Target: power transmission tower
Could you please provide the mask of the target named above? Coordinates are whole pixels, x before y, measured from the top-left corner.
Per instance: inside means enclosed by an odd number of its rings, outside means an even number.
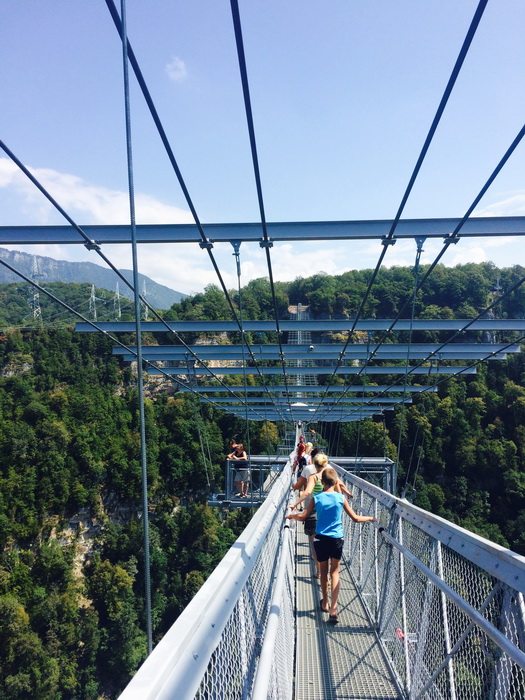
[[[142,320],[147,321],[148,321],[149,315],[149,308],[146,303],[142,302],[141,301],[142,311]],[[146,285],[146,280],[143,280],[142,296],[145,301],[146,299],[147,292]]]
[[[116,320],[121,320],[121,306],[120,301],[119,284],[117,281],[116,285],[116,289],[113,301],[113,305],[114,313]]]
[[[89,312],[91,316],[91,317],[95,322],[97,319],[96,301],[95,290],[95,286],[93,283],[91,286],[91,290],[89,302]]]
[[[42,316],[40,304],[39,293],[38,289],[34,288],[33,289],[32,295],[29,300],[29,304],[32,310],[32,314],[35,325],[42,325]],[[40,277],[36,255],[34,255],[32,260],[31,279],[36,282],[39,277]]]

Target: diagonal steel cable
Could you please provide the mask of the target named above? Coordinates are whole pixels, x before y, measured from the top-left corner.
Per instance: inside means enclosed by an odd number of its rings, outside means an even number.
[[[480,0],[448,82],[424,143],[395,217],[388,233],[382,242],[383,248],[359,306],[351,328],[348,332],[347,340],[332,374],[327,383],[328,388],[344,358],[344,354],[363,311],[380,268],[386,255],[387,248],[395,243],[394,234],[407,201],[427,153],[463,64],[486,7],[488,0]],[[328,392],[324,392],[321,402],[321,406]]]
[[[420,290],[443,256],[451,244],[456,244],[460,239],[459,235],[461,230],[502,169],[525,136],[525,124],[520,130],[506,151],[469,207],[464,215],[458,223],[452,233],[444,238],[443,247],[417,284],[415,295]],[[359,377],[374,357],[382,345],[401,317],[404,311],[412,299],[410,295],[405,301],[390,325],[383,333],[374,350],[367,359],[357,377]],[[339,398],[335,405],[341,401],[348,392],[348,389]],[[436,353],[432,353],[417,366],[420,366]],[[389,387],[377,395],[379,396],[383,395]],[[489,307],[482,312],[482,314],[487,312],[491,308]],[[445,345],[452,340],[450,339]]]
[[[288,403],[291,410],[291,400],[288,385],[282,340],[282,332],[280,328],[270,250],[273,244],[269,238],[267,230],[266,219],[256,142],[254,125],[244,47],[239,9],[237,0],[230,0],[242,86],[252,159],[263,237],[260,246],[264,248],[266,257],[277,334],[284,381]]]
[[[20,271],[6,261],[0,258],[0,264],[2,265],[56,303],[103,335],[130,354],[137,358],[137,352],[131,347],[124,343],[107,331],[102,328],[96,323],[90,320],[78,311]],[[165,377],[185,390],[189,391],[197,397],[201,397],[200,393],[195,391],[192,387],[171,375],[167,373],[160,367],[153,362],[143,359],[143,363],[158,372],[164,375]],[[220,408],[205,395],[201,398],[208,402],[216,408]],[[35,330],[32,327],[28,330]]]
[[[193,218],[201,239],[199,246],[207,252],[211,263],[215,271],[233,318],[242,334],[243,329],[219,268],[212,251],[213,247],[213,242],[207,238],[182,174],[152,98],[128,38],[127,42],[129,61],[160,137],[171,165],[174,171]],[[123,29],[121,20],[113,0],[105,0],[107,6],[119,35],[122,40]],[[251,347],[248,343],[246,346],[259,375],[262,381],[262,375],[258,367]],[[273,398],[268,389],[265,389],[269,397]],[[274,404],[278,413],[278,406]]]
[[[97,242],[92,240],[64,209],[42,184],[20,160],[6,144],[0,140],[0,146],[4,151],[34,185],[80,235],[85,241],[85,247],[90,251],[94,251],[132,292],[135,292],[135,287],[112,262],[105,254]],[[152,313],[165,328],[167,333],[173,335],[176,339],[212,377],[216,381],[237,400],[243,400],[232,391],[232,390],[212,369],[207,366],[203,360],[184,340],[176,330],[172,328],[157,310],[149,303],[145,297],[139,294],[139,299]]]

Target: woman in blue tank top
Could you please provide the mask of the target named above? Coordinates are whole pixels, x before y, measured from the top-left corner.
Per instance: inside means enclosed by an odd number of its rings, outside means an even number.
[[[324,469],[321,477],[324,488],[323,492],[314,496],[307,509],[302,513],[292,513],[286,518],[303,521],[307,519],[315,506],[317,515],[316,532],[313,542],[320,568],[322,597],[320,605],[323,612],[329,612],[329,622],[334,624],[338,623],[337,608],[337,603],[339,591],[339,568],[343,545],[343,534],[342,515],[343,509],[355,523],[361,523],[375,521],[374,517],[358,515],[354,512],[342,494],[335,490],[338,479],[336,471],[329,467]],[[328,576],[329,564],[331,576],[331,600],[328,608]]]

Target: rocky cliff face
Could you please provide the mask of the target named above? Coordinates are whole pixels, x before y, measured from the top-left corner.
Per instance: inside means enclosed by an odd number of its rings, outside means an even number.
[[[36,260],[37,274],[35,279],[38,283],[59,282],[92,283],[98,288],[114,291],[119,280],[119,291],[121,295],[131,299],[133,295],[130,289],[123,284],[111,270],[90,262],[71,262],[56,260],[52,258],[43,256],[35,256],[22,252],[0,248],[0,257],[28,277],[33,278],[33,267]],[[186,295],[159,284],[144,275],[139,275],[142,294],[144,282],[146,286],[146,297],[153,307],[160,310],[169,309],[173,304],[178,302]],[[0,265],[0,283],[7,283],[20,282],[20,277]],[[132,281],[132,270],[120,270],[127,280]]]

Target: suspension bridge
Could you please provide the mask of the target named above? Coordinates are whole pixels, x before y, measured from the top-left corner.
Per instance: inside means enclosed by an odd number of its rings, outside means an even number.
[[[416,296],[450,247],[465,239],[525,236],[525,217],[477,217],[472,214],[522,140],[525,126],[518,131],[459,218],[403,219],[405,207],[482,20],[487,1],[479,2],[397,210],[390,220],[285,222],[267,222],[238,0],[231,0],[233,26],[260,218],[256,223],[202,224],[127,33],[125,1],[118,12],[113,0],[105,0],[121,44],[126,124],[130,225],[80,226],[6,143],[0,142],[1,149],[68,223],[63,226],[0,226],[0,245],[82,245],[112,269],[120,282],[134,291],[135,322],[98,322],[81,314],[2,259],[0,263],[34,287],[34,295],[47,295],[77,318],[77,331],[101,333],[115,341],[114,353],[137,364],[140,409],[145,565],[149,572],[148,502],[143,383],[153,374],[186,393],[247,420],[281,421],[290,427],[320,423],[361,421],[404,406],[454,377],[475,374],[480,363],[501,360],[518,351],[525,336],[525,318],[495,318],[494,307],[522,286],[524,277],[498,295],[472,319],[419,319],[414,312]],[[251,455],[250,469],[258,471],[258,485],[245,505],[259,506],[245,531],[160,643],[152,648],[149,576],[145,588],[150,654],[122,695],[125,700],[152,698],[349,698],[358,699],[403,698],[519,700],[525,696],[525,559],[397,497],[397,464],[380,455],[369,464],[362,457],[334,459],[332,464],[353,495],[355,511],[376,517],[372,525],[346,524],[339,626],[330,628],[319,606],[319,592],[302,529],[284,518],[289,503],[295,433],[280,459]],[[379,258],[352,318],[319,320],[296,308],[294,318],[283,319],[277,309],[272,248],[275,243],[325,240],[376,242]],[[139,291],[138,244],[194,243],[209,257],[232,316],[220,321],[166,321]],[[135,220],[128,72],[132,71],[195,223],[189,224],[144,225]],[[387,253],[398,240],[415,241],[413,289],[394,318],[365,318],[364,312]],[[264,320],[245,320],[242,307],[241,245],[259,245],[265,256],[274,317]],[[232,242],[237,265],[238,303],[234,303],[215,257],[214,245]],[[129,244],[133,260],[133,282],[124,278],[107,254],[108,246]],[[184,339],[185,334],[236,334],[230,344],[191,344]],[[430,265],[420,269],[425,240],[440,239],[443,246]],[[165,333],[170,345],[144,345],[143,333]],[[239,507],[231,491],[231,474],[227,472],[223,503]],[[255,344],[246,337],[250,332],[270,334],[271,342]],[[320,342],[321,335],[332,332],[343,333],[344,342]],[[412,342],[427,330],[440,338],[432,343]],[[118,333],[136,333],[136,345],[120,341]],[[243,377],[237,386],[223,381],[227,374]],[[505,340],[480,342],[481,332]]]

